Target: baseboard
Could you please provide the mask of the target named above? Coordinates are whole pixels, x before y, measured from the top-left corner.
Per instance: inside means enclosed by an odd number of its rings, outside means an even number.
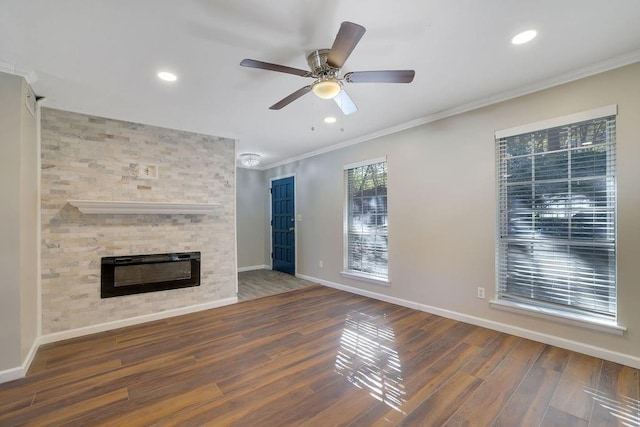
[[[271,266],[267,265],[253,265],[255,266],[238,267],[237,271],[239,272],[243,272],[257,270],[267,269],[271,269]]]
[[[12,368],[0,371],[0,384],[18,379],[23,378],[26,372],[23,367],[15,367],[17,368]]]
[[[48,334],[38,338],[37,342],[38,346],[41,345],[78,337],[124,327],[177,316],[215,308],[237,303],[237,297],[232,297],[206,303],[144,315],[126,319],[98,324],[80,328]]]
[[[28,354],[24,361],[20,367],[13,368],[1,371],[0,372],[0,384],[18,379],[25,377],[34,358],[38,348],[38,340],[36,339],[32,345]]]
[[[33,344],[22,366],[0,371],[0,384],[25,377],[36,354],[39,346],[55,342],[119,328],[172,317],[220,307],[232,304],[237,303],[237,297],[233,297],[177,309],[176,309],[115,321],[59,332],[45,335],[38,337]]]
[[[295,276],[326,286],[383,301],[467,323],[547,344],[599,358],[635,368],[640,370],[640,358],[631,355],[620,353],[599,347],[554,336],[527,329],[457,312],[385,295],[305,275],[298,274]]]
[[[36,338],[33,343],[28,354],[23,363],[22,368],[24,372],[24,376],[27,373],[36,354],[40,344],[39,343],[39,338]]]

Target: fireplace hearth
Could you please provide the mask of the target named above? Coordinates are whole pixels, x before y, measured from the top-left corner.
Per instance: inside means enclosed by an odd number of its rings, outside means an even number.
[[[107,298],[126,295],[175,289],[196,286],[200,286],[200,271],[201,257],[200,252],[186,252],[180,253],[155,254],[111,257],[103,257],[101,261],[101,298]]]

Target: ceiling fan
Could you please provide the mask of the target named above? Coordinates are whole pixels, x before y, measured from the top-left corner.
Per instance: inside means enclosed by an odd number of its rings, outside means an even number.
[[[337,104],[344,114],[348,115],[357,111],[357,107],[342,87],[344,83],[411,83],[415,75],[415,70],[397,70],[363,71],[349,72],[340,77],[340,71],[347,59],[362,37],[366,30],[363,26],[350,22],[342,22],[331,49],[318,49],[308,55],[307,60],[311,71],[249,59],[243,59],[240,64],[241,66],[273,71],[314,78],[315,80],[312,84],[305,86],[272,105],[270,109],[279,110],[311,91],[319,97],[325,99],[334,99]]]

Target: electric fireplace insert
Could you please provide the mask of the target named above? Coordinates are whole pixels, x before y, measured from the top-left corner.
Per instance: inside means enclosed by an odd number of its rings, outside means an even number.
[[[109,257],[101,258],[101,298],[106,298],[125,295],[174,289],[196,286],[200,286],[200,274],[201,256],[200,252],[176,253]]]

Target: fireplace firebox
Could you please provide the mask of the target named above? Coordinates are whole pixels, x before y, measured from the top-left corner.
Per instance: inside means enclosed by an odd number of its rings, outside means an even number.
[[[201,256],[200,252],[185,252],[181,253],[157,254],[113,257],[103,257],[101,261],[101,298],[106,298],[132,294],[199,286],[200,282],[200,272]]]

